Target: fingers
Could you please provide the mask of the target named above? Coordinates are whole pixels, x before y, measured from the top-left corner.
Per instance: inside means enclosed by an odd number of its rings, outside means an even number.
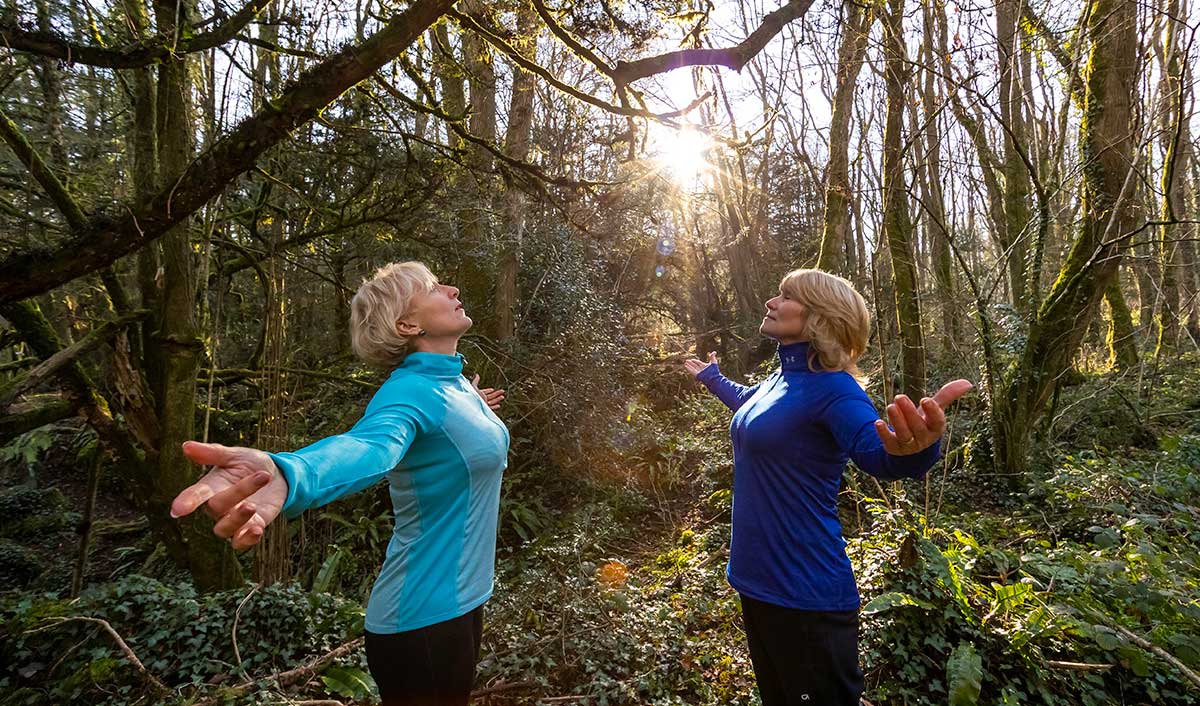
[[[199,481],[180,492],[172,502],[170,512],[171,518],[177,518],[185,516],[193,512],[215,494],[216,490],[212,484],[216,479],[211,479],[210,476],[206,476]],[[221,481],[223,488],[225,482]]]
[[[929,432],[940,437],[945,428],[946,419],[943,409],[932,398],[925,398],[921,400],[920,411],[923,416]]]
[[[888,420],[894,432],[896,439],[902,446],[911,444],[913,439],[913,433],[909,427],[905,415],[901,410],[899,406],[899,401],[902,396],[897,396],[897,402],[888,405],[886,409]]]
[[[254,513],[240,529],[236,531],[232,537],[230,542],[235,551],[241,551],[249,548],[260,542],[265,531],[266,524],[261,515]]]
[[[480,375],[479,374],[475,374],[472,379],[471,383],[477,390],[480,379]]]
[[[898,409],[903,416],[906,426],[913,437],[921,437],[925,435],[928,430],[925,419],[907,395],[901,395],[896,398],[895,403]],[[909,437],[900,437],[903,439]]]
[[[933,397],[934,402],[943,409],[965,394],[974,387],[973,383],[964,379],[958,379],[943,385]]]
[[[242,530],[244,525],[255,515],[257,509],[254,503],[247,501],[239,504],[223,516],[218,519],[213,528],[214,534],[223,539],[229,539]]]
[[[227,465],[234,459],[235,449],[218,444],[204,443],[193,441],[183,442],[182,449],[185,456],[198,465],[205,465],[220,466]]]
[[[717,355],[715,351],[710,351],[708,355],[708,363],[713,364],[717,364],[718,360]]]
[[[885,451],[895,456],[899,448],[899,443],[894,432],[890,429],[886,423],[881,420],[875,420],[875,430],[883,443]]]
[[[260,471],[243,478],[236,483],[221,491],[214,494],[205,504],[205,508],[209,515],[215,518],[222,518],[243,501],[268,484],[271,479],[271,474],[264,471]]]
[[[506,397],[505,389],[498,390],[491,388],[486,388],[480,391],[486,405],[493,410],[497,410]]]

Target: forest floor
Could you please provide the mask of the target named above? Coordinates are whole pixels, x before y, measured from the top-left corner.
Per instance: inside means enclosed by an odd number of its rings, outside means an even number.
[[[1174,361],[1152,376],[1087,375],[1064,391],[1035,448],[1029,477],[1015,484],[989,470],[981,406],[958,409],[948,458],[923,481],[883,486],[851,473],[840,503],[849,549],[863,594],[862,649],[868,700],[874,704],[1200,704],[1200,527],[1200,380],[1196,359]],[[67,599],[87,474],[76,458],[88,440],[64,426],[0,451],[6,490],[0,496],[0,704],[279,703],[317,699],[369,704],[371,687],[361,652],[351,643],[361,628],[363,592],[380,556],[389,519],[376,498],[330,509],[327,519],[309,526],[304,550],[313,557],[295,584],[199,596],[163,556],[111,479],[101,486],[96,520],[104,529],[94,544],[83,596]],[[624,420],[642,435],[625,450],[579,474],[535,460],[514,464],[505,482],[495,597],[488,603],[477,704],[757,704],[735,593],[724,579],[729,531],[731,467],[724,409],[698,394],[671,409],[640,408]],[[350,642],[353,648],[292,682],[279,677]],[[140,672],[99,624],[78,617],[105,619],[145,667]],[[167,685],[168,693],[156,692],[149,676]]]

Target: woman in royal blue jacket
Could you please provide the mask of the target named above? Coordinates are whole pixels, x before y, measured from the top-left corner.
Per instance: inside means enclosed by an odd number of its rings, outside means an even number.
[[[863,388],[857,362],[869,342],[870,318],[865,302],[848,281],[820,270],[796,270],[783,277],[779,295],[768,301],[760,332],[778,341],[780,368],[756,386],[745,387],[722,376],[712,353],[707,364],[695,359],[684,362],[688,370],[734,412],[730,428],[734,457],[732,532],[727,578],[740,595],[749,650],[764,706],[857,706],[864,686],[858,660],[858,593],[835,505],[846,461],[881,479],[920,478],[940,459],[940,439],[945,426],[944,407],[973,387],[967,380],[954,381],[917,405],[901,394],[886,409],[891,426],[881,421]]]
[[[452,286],[441,284],[423,264],[407,261],[382,268],[359,289],[351,305],[351,338],[354,351],[364,360],[393,370],[352,429],[294,452],[270,454],[254,449],[187,442],[183,450],[194,462],[215,467],[175,499],[170,512],[178,518],[202,506],[216,521],[214,532],[240,550],[256,544],[271,521],[281,512],[290,517],[387,479],[394,512],[394,531],[368,602],[365,621],[367,660],[385,706],[463,706],[469,699],[482,632],[482,606],[492,593],[501,476],[507,465],[509,431],[491,410],[503,399],[503,391],[479,390],[464,378],[456,343],[472,324]]]

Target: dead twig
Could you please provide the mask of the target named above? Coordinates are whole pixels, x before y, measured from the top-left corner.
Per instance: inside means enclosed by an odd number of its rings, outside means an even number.
[[[85,622],[97,625],[106,632],[124,656],[147,682],[160,694],[171,693],[170,689],[151,673],[147,669],[131,648],[109,622],[98,618],[82,616],[72,616],[70,617],[59,617],[47,619],[46,624],[28,632],[37,632],[69,622]]]

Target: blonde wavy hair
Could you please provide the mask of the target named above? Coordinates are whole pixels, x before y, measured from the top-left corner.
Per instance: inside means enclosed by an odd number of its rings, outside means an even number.
[[[351,345],[356,355],[365,362],[384,367],[397,367],[411,350],[412,336],[403,336],[397,332],[396,323],[410,313],[413,297],[434,291],[438,283],[437,278],[422,262],[409,261],[389,264],[379,269],[359,287],[351,302]]]
[[[821,270],[811,269],[797,269],[784,276],[780,285],[780,291],[806,308],[806,318],[804,334],[809,343],[809,367],[813,370],[815,361],[825,370],[846,371],[864,385],[868,380],[856,364],[866,350],[869,340],[871,322],[868,308],[863,298],[848,280]]]

